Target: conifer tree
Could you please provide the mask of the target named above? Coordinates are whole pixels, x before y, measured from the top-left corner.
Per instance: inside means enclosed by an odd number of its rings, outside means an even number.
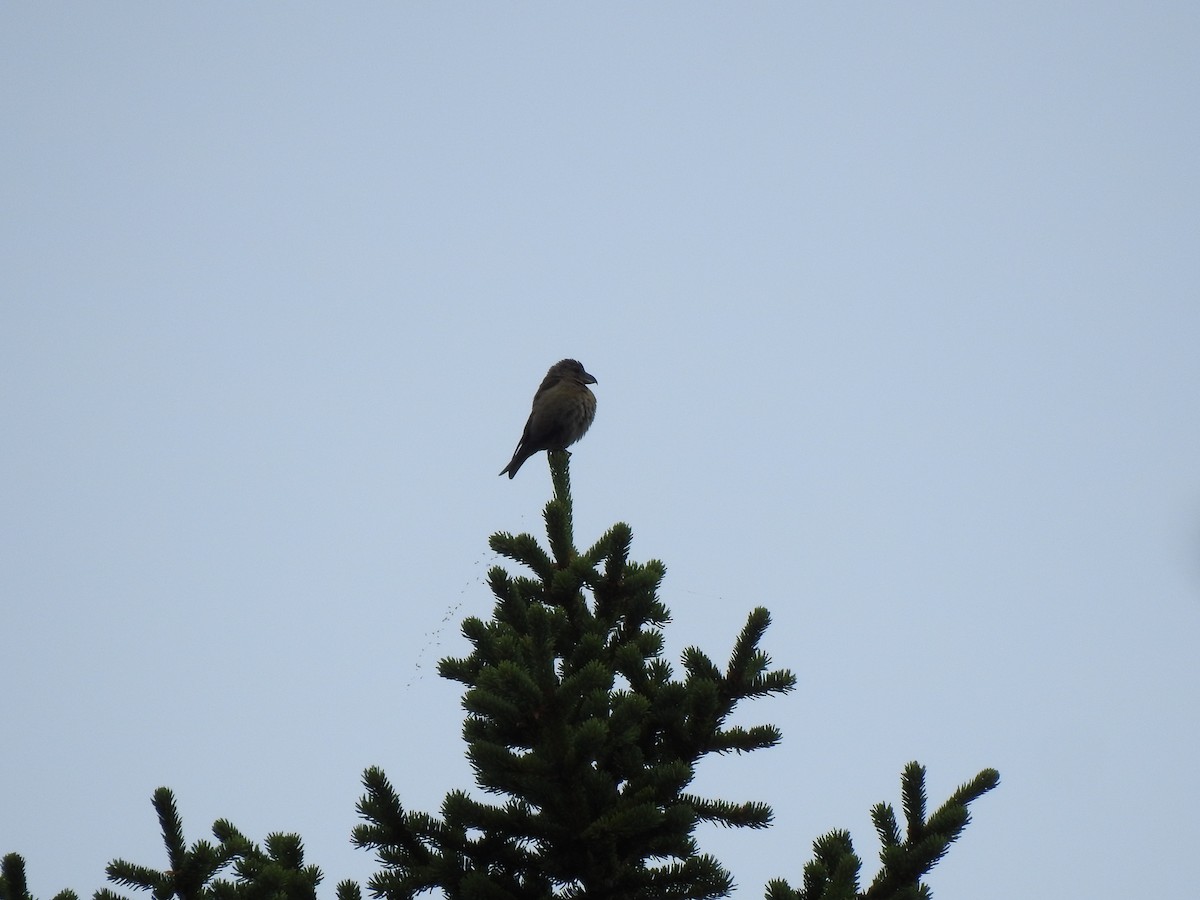
[[[745,727],[727,724],[739,701],[793,691],[796,679],[787,669],[775,669],[759,644],[771,620],[765,608],[752,610],[723,669],[697,648],[685,649],[678,678],[663,656],[663,628],[671,619],[657,593],[666,569],[657,559],[643,564],[630,561],[631,530],[619,522],[582,554],[574,544],[567,452],[549,453],[554,494],[544,510],[549,550],[530,535],[493,534],[491,548],[533,574],[516,576],[497,566],[488,573],[496,604],[490,621],[469,617],[461,628],[473,647],[467,657],[442,659],[440,673],[465,685],[463,737],[478,786],[488,800],[457,789],[447,795],[437,816],[407,810],[381,768],[367,769],[352,842],[375,852],[381,869],[366,884],[372,898],[406,900],[428,890],[456,900],[695,900],[728,896],[733,880],[721,862],[699,851],[694,835],[701,822],[760,829],[770,824],[773,812],[765,803],[701,797],[689,791],[698,762],[707,755],[768,749],[782,739],[774,724]],[[923,767],[913,762],[902,773],[903,835],[891,806],[880,802],[871,813],[882,846],[880,871],[864,891],[859,884],[861,862],[845,830],[819,837],[798,889],[780,878],[767,885],[766,900],[915,900],[932,896],[923,879],[969,822],[968,805],[998,784],[998,773],[986,768],[927,817]],[[153,796],[168,860],[162,871],[116,859],[107,869],[110,882],[148,892],[158,900],[314,900],[322,872],[306,863],[299,835],[272,833],[261,848],[223,819],[212,826],[215,843],[201,840],[188,847],[172,792],[162,787]],[[36,900],[27,891],[23,858],[11,853],[0,861],[0,900]],[[360,886],[347,881],[337,885],[337,900],[362,900]],[[93,900],[126,900],[105,888]],[[64,890],[53,900],[78,900]]]
[[[684,651],[682,679],[662,657],[664,627],[670,617],[657,592],[665,570],[661,562],[630,562],[631,529],[618,523],[582,554],[575,548],[566,452],[549,455],[555,495],[545,508],[549,553],[530,535],[496,534],[490,545],[499,554],[530,569],[535,577],[514,577],[498,566],[488,573],[496,604],[491,621],[467,618],[462,629],[474,648],[466,658],[441,660],[440,673],[466,685],[464,738],[479,787],[506,800],[496,805],[455,790],[446,797],[439,818],[405,810],[381,770],[368,770],[360,813],[369,822],[354,830],[355,843],[377,850],[383,869],[368,885],[375,895],[395,900],[440,887],[450,898],[629,898],[713,898],[727,895],[733,881],[716,859],[698,852],[693,834],[700,822],[756,828],[768,825],[772,814],[767,804],[703,798],[688,792],[698,761],[709,753],[746,752],[776,745],[781,736],[775,725],[729,726],[725,722],[740,700],[791,691],[796,681],[787,670],[774,670],[758,643],[770,621],[765,608],[752,611],[723,671],[695,647]]]

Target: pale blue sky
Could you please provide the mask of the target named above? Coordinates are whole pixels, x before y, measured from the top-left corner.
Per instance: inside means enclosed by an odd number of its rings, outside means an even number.
[[[529,5],[7,4],[0,7],[0,419],[0,554],[5,736],[0,745],[0,851],[25,855],[35,895],[99,889],[110,858],[165,864],[149,795],[160,784],[175,789],[190,841],[225,816],[252,837],[297,830],[327,882],[369,876],[374,862],[348,844],[362,768],[383,765],[411,808],[435,810],[446,790],[467,785],[457,687],[430,674],[437,657],[466,652],[456,621],[489,612],[487,536],[495,530],[537,530],[550,485],[543,456],[499,479],[547,365],[574,355],[598,378],[598,419],[572,460],[580,544],[622,519],[635,528],[634,558],[665,560],[671,657],[692,642],[722,659],[751,606],[767,605],[776,619],[764,645],[800,678],[795,695],[747,707],[746,719],[780,724],[781,748],[704,764],[698,787],[722,797],[773,801],[777,826],[765,833],[704,832],[701,846],[723,858],[750,899],[775,875],[797,880],[815,836],[846,826],[874,872],[870,804],[898,800],[898,774],[910,758],[929,766],[931,802],[988,765],[1003,778],[930,881],[938,898],[1181,896],[1200,837],[1200,656],[1200,126],[1200,5],[1039,3]]]

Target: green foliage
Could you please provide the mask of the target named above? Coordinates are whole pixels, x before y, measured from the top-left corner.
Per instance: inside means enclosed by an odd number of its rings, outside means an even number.
[[[781,879],[768,884],[767,900],[914,900],[931,897],[931,892],[922,880],[956,840],[969,821],[968,805],[999,784],[999,774],[993,769],[985,769],[969,782],[959,787],[939,809],[926,819],[925,769],[915,761],[905,767],[901,782],[901,792],[907,832],[902,836],[892,807],[885,803],[876,804],[871,814],[881,845],[880,855],[881,869],[867,890],[860,892],[858,879],[861,862],[846,831],[833,831],[814,842],[813,860],[804,867],[802,888],[796,890]]]
[[[366,885],[376,900],[407,900],[425,891],[439,891],[452,900],[705,900],[729,895],[733,880],[721,862],[700,852],[693,836],[701,822],[757,829],[772,823],[768,804],[697,796],[689,791],[699,760],[711,754],[738,754],[771,747],[782,739],[775,725],[731,726],[728,720],[741,701],[793,691],[796,679],[759,648],[771,618],[765,609],[752,609],[723,669],[695,646],[683,651],[680,677],[662,656],[670,613],[657,594],[666,570],[661,561],[631,562],[632,530],[618,522],[582,553],[575,546],[566,451],[549,453],[554,493],[544,512],[549,551],[530,535],[493,534],[491,548],[533,574],[515,575],[495,566],[487,577],[496,602],[488,622],[472,616],[461,624],[472,650],[466,657],[442,659],[440,673],[465,685],[463,734],[480,796],[456,790],[446,795],[437,816],[407,809],[380,768],[367,769],[352,842],[375,853],[380,869]],[[871,812],[880,843],[880,871],[865,891],[859,885],[861,862],[846,831],[834,831],[816,840],[799,889],[778,878],[766,887],[767,900],[917,900],[931,895],[923,880],[969,823],[968,805],[998,784],[998,773],[987,768],[927,817],[924,768],[909,763],[901,780],[902,833],[892,806],[880,802]],[[214,842],[199,840],[188,847],[173,795],[160,787],[153,797],[168,861],[162,870],[117,859],[106,868],[110,882],[166,900],[315,900],[322,873],[306,863],[299,835],[271,833],[260,848],[224,819],[213,824]],[[0,900],[30,900],[22,857],[12,853],[0,859]],[[363,900],[359,885],[347,881],[337,885],[337,900]],[[93,900],[127,900],[105,888]],[[65,890],[53,900],[79,900]]]
[[[304,865],[303,847],[299,835],[278,833],[267,835],[265,850],[245,837],[228,820],[217,820],[212,829],[216,844],[201,839],[188,848],[172,792],[166,788],[158,788],[153,797],[168,861],[167,868],[160,870],[119,859],[110,863],[106,870],[109,880],[120,886],[148,892],[157,900],[176,897],[180,900],[315,900],[317,887],[322,877],[318,867]],[[127,900],[121,895],[104,888],[95,894],[95,900]],[[340,900],[351,900],[343,885],[338,892]],[[217,877],[227,867],[232,878]]]
[[[696,647],[684,652],[682,679],[663,658],[663,627],[671,618],[657,593],[666,568],[656,559],[642,565],[629,560],[632,531],[618,523],[582,554],[575,547],[565,453],[550,454],[555,492],[545,511],[550,553],[529,535],[496,534],[490,544],[496,552],[530,570],[534,576],[513,576],[498,566],[488,574],[496,602],[491,620],[466,619],[462,631],[474,647],[467,657],[442,660],[440,674],[465,684],[463,736],[479,788],[502,799],[494,804],[455,791],[446,797],[439,817],[406,811],[381,770],[368,770],[359,811],[367,823],[354,830],[354,842],[377,852],[383,869],[368,885],[375,896],[396,900],[440,887],[448,897],[563,898],[704,898],[725,896],[731,888],[730,874],[715,859],[699,853],[693,835],[700,822],[756,828],[770,824],[771,811],[767,804],[704,798],[688,792],[698,761],[709,753],[746,752],[775,745],[781,737],[775,726],[726,726],[726,721],[742,699],[791,691],[796,681],[787,670],[771,670],[771,659],[757,646],[770,621],[766,609],[753,610],[723,671]]]
[[[27,886],[24,860],[19,854],[9,853],[0,860],[0,900],[35,900],[29,892]],[[64,890],[55,895],[54,900],[78,900],[78,896],[74,891]]]

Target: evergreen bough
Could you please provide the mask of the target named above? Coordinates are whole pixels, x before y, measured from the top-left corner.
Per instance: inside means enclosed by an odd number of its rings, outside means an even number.
[[[352,842],[375,852],[381,869],[366,884],[372,898],[404,900],[431,890],[455,900],[702,900],[729,896],[733,878],[720,861],[699,851],[693,834],[700,823],[763,829],[773,815],[767,804],[702,797],[688,791],[699,760],[711,753],[748,752],[776,745],[782,737],[775,725],[739,726],[726,724],[740,700],[793,691],[796,679],[758,647],[771,619],[763,607],[751,611],[723,670],[696,647],[684,650],[680,679],[662,656],[668,612],[657,593],[666,569],[660,561],[630,562],[631,529],[618,522],[583,554],[574,543],[567,452],[549,453],[554,494],[544,510],[549,552],[530,535],[493,534],[491,549],[533,573],[517,577],[497,566],[488,573],[496,603],[490,621],[468,617],[461,628],[473,648],[467,657],[442,659],[439,673],[465,685],[463,738],[482,798],[457,789],[446,796],[438,816],[407,810],[381,768],[367,769]],[[998,772],[985,768],[927,818],[923,768],[913,761],[902,774],[903,835],[890,804],[876,804],[871,815],[881,842],[881,870],[865,890],[859,890],[860,861],[845,830],[819,837],[798,889],[779,878],[767,885],[766,900],[915,900],[932,896],[923,879],[968,824],[968,805],[998,784]],[[212,825],[216,842],[198,841],[188,848],[171,790],[159,787],[153,798],[169,862],[162,871],[116,859],[106,869],[110,882],[167,900],[314,900],[322,872],[306,864],[299,835],[272,833],[260,848],[223,819]],[[30,900],[22,857],[12,853],[0,860],[0,900]],[[359,885],[348,881],[337,885],[337,900],[362,900]],[[127,900],[106,888],[93,900]],[[79,900],[72,891],[62,891],[53,900]]]

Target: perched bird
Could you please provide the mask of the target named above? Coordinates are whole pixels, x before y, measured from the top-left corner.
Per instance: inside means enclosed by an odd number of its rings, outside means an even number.
[[[534,454],[543,450],[564,450],[583,436],[595,418],[596,398],[587,385],[597,383],[596,379],[585,370],[581,363],[573,359],[564,359],[551,366],[533,398],[531,413],[511,461],[499,474],[513,478],[523,463]]]

